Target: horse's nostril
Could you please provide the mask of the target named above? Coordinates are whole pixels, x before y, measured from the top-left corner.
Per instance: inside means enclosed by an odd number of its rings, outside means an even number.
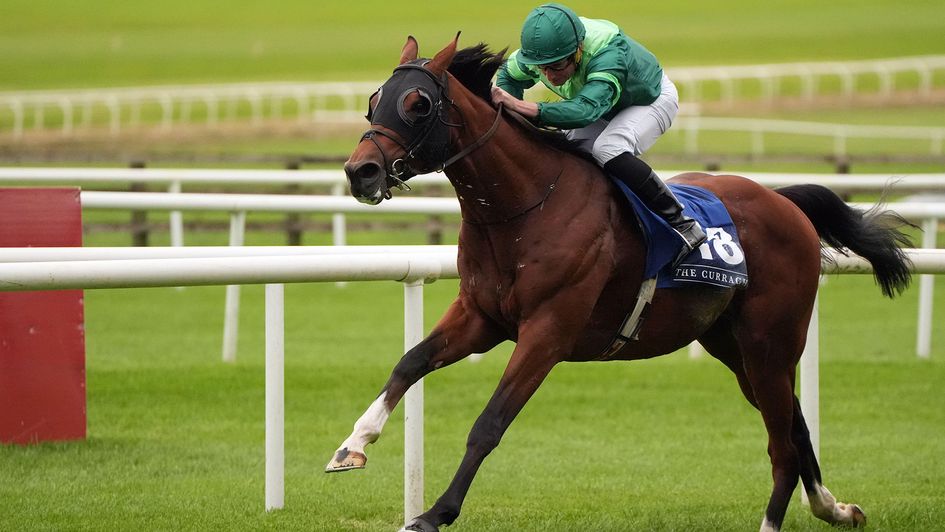
[[[366,180],[377,179],[381,172],[381,166],[375,163],[368,161],[364,161],[360,163],[346,163],[344,169],[346,174],[350,180]]]

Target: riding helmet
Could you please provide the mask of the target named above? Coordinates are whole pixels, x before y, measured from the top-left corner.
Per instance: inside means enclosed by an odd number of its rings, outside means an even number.
[[[551,63],[563,59],[576,52],[585,35],[585,28],[579,17],[570,9],[563,5],[551,3],[542,5],[532,10],[527,17],[522,28],[520,53],[518,58],[521,63],[529,65]]]

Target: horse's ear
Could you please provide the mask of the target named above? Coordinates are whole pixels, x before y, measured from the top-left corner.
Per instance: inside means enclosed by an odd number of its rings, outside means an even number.
[[[399,64],[403,64],[417,59],[418,55],[418,44],[414,37],[411,35],[407,37],[407,41],[403,48]]]
[[[453,41],[449,43],[446,47],[436,54],[436,55],[427,66],[430,71],[438,75],[440,75],[446,71],[455,56],[459,37],[461,32],[457,32],[456,36]]]

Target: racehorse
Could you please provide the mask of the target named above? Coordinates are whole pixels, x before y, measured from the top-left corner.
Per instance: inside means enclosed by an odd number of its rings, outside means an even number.
[[[760,411],[767,432],[773,487],[760,530],[779,530],[792,494],[800,477],[815,516],[834,525],[860,526],[866,517],[858,505],[838,502],[825,487],[794,389],[796,366],[803,350],[821,269],[822,244],[861,255],[871,263],[883,294],[892,297],[908,287],[911,267],[901,248],[910,242],[900,229],[908,223],[891,211],[851,209],[832,191],[818,185],[802,185],[773,190],[734,175],[681,174],[671,181],[703,187],[722,200],[737,228],[748,269],[748,286],[723,289],[705,286],[656,290],[644,322],[635,337],[614,340],[644,281],[644,237],[626,200],[596,164],[531,131],[491,104],[490,82],[506,51],[493,54],[483,44],[457,52],[458,36],[431,60],[418,60],[418,43],[409,36],[392,76],[370,99],[368,117],[371,125],[344,166],[352,195],[364,203],[379,204],[413,175],[443,169],[456,192],[461,208],[458,263],[460,283],[458,296],[429,335],[400,359],[378,397],[359,419],[326,468],[329,473],[365,467],[364,447],[378,438],[387,419],[408,388],[426,374],[509,339],[517,342],[498,387],[469,433],[466,452],[450,485],[430,509],[407,524],[406,530],[432,531],[453,523],[482,460],[496,447],[507,428],[555,365],[562,361],[633,360],[668,354],[696,340],[733,372],[744,397]]]

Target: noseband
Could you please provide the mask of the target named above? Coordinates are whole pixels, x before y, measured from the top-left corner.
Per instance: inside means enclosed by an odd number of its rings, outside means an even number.
[[[498,128],[502,110],[500,105],[493,126],[474,143],[447,159],[446,154],[450,146],[448,127],[465,127],[465,120],[460,124],[451,123],[447,120],[449,106],[463,114],[448,96],[447,73],[438,78],[424,66],[430,60],[418,60],[396,67],[392,76],[369,100],[377,96],[378,100],[374,108],[369,107],[366,117],[372,126],[381,125],[386,129],[370,128],[362,135],[361,140],[371,140],[383,157],[386,176],[393,185],[402,190],[409,190],[406,180],[420,173],[435,171],[440,172],[453,163],[485,144]],[[429,109],[424,113],[415,117],[403,106],[407,96],[415,92],[429,104]],[[403,150],[404,155],[388,163],[387,155],[377,140],[378,136],[386,137]],[[384,100],[384,94],[395,94],[398,98],[393,102]],[[385,193],[386,200],[392,197],[389,188]],[[429,161],[441,161],[432,165]],[[396,135],[391,134],[387,130],[393,131]],[[416,163],[421,165],[418,169]]]

